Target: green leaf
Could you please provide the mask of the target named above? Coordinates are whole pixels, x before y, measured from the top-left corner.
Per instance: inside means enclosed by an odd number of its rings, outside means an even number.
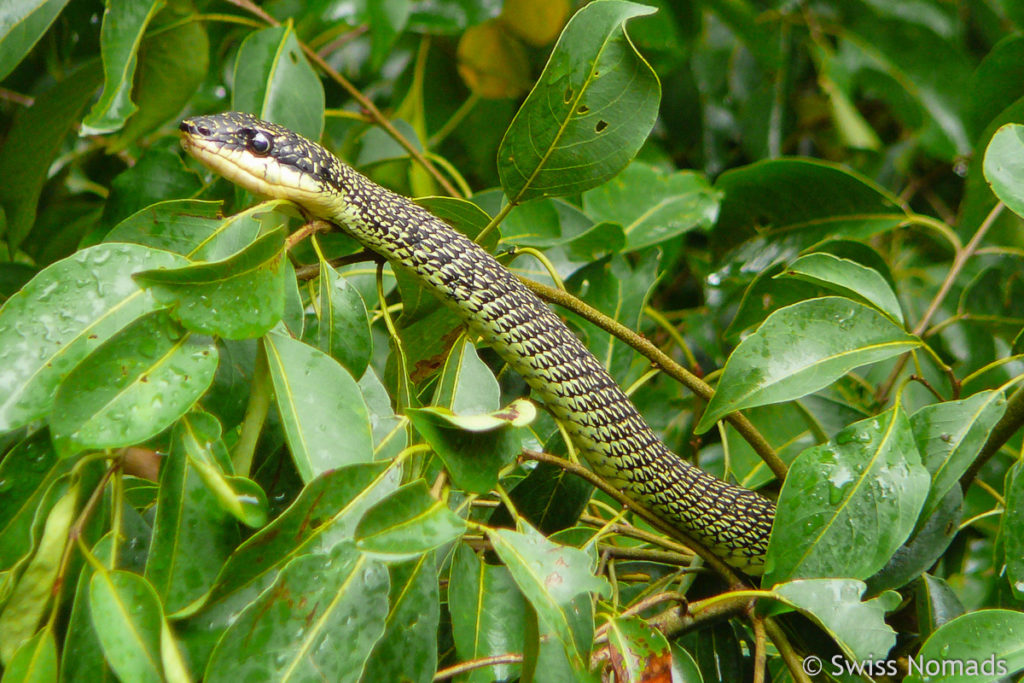
[[[515,507],[516,514],[546,535],[559,531],[574,525],[590,500],[594,487],[585,480],[552,463],[538,463],[535,468],[508,493]],[[489,521],[489,525],[499,527],[512,527],[515,523],[507,508],[503,506],[496,509]],[[552,452],[551,447],[546,447],[546,451]]]
[[[165,4],[165,0],[151,0],[147,2],[107,2],[103,18],[100,41],[104,68],[104,87],[100,97],[82,122],[81,135],[102,135],[121,129],[126,121],[138,108],[131,100],[131,96],[139,46],[147,27],[152,19]]]
[[[851,661],[883,660],[896,642],[896,633],[885,621],[885,614],[899,606],[901,599],[898,593],[887,591],[862,603],[861,597],[865,589],[864,581],[850,579],[802,579],[773,586],[772,592],[785,602],[797,608],[824,628],[837,642]]]
[[[888,316],[897,324],[902,324],[904,320],[901,308],[895,294],[883,276],[873,269],[849,260],[825,253],[813,253],[798,259],[785,270],[784,275],[798,279],[830,290],[841,295],[873,306]]]
[[[921,523],[925,521],[938,506],[943,498],[952,487],[958,485],[960,477],[965,473],[980,452],[991,430],[1004,413],[1006,404],[1003,391],[982,391],[964,399],[933,404],[923,407],[911,416],[910,422],[923,463],[930,473],[932,481],[928,496],[921,510]]]
[[[868,306],[841,297],[825,297],[798,303],[776,311],[751,335],[742,341],[727,360],[716,391],[696,429],[697,433],[703,433],[728,414],[744,408],[781,402],[801,397],[823,388],[853,369],[907,352],[920,345],[920,340],[897,326],[887,317]]]
[[[418,558],[402,563],[389,565],[390,583],[389,610],[384,633],[369,656],[361,680],[367,683],[378,681],[431,681],[437,669],[438,649],[438,627],[441,613],[436,561],[434,553],[425,553]]]
[[[604,221],[622,224],[626,238],[626,251],[633,251],[676,238],[694,229],[708,230],[717,219],[720,193],[712,188],[703,176],[691,171],[680,171],[669,174],[642,162],[635,161],[608,182],[584,193],[582,198],[585,213],[596,222]]]
[[[164,622],[159,598],[149,582],[139,575],[125,571],[96,571],[90,582],[89,595],[93,626],[101,644],[108,663],[121,680],[143,683],[159,683],[163,682],[161,658],[161,632]]]
[[[84,449],[116,448],[136,444],[160,433],[186,412],[212,384],[218,361],[217,349],[210,339],[183,332],[165,311],[157,311],[130,324],[86,357],[65,379],[58,388],[50,421],[55,442],[62,456],[72,455]]]
[[[371,424],[374,444],[374,456],[375,460],[388,461],[397,456],[407,446],[408,436],[405,421],[396,415],[392,407],[390,397],[373,368],[369,366],[358,383],[366,404]]]
[[[110,184],[110,192],[104,205],[102,218],[94,229],[94,234],[100,236],[121,221],[157,202],[178,198],[193,198],[204,189],[202,178],[190,167],[185,164],[179,152],[166,145],[149,146],[135,164],[118,174]]]
[[[178,116],[199,87],[209,71],[209,40],[205,22],[189,20],[195,10],[190,3],[173,3],[157,16],[154,23],[160,23],[142,40],[132,96],[139,108],[127,121],[111,145],[110,152],[119,151]],[[181,59],[182,54],[189,54],[189,59]]]
[[[635,616],[610,619],[607,631],[610,661],[615,672],[615,680],[623,683],[643,682],[649,680],[648,675],[654,671],[663,671],[669,667],[672,657],[668,641],[661,632],[648,625],[640,618]]]
[[[761,161],[725,172],[716,181],[715,188],[723,193],[719,217],[712,233],[713,244],[719,253],[731,250],[724,266],[724,273],[754,272],[777,259],[792,260],[802,250],[829,237],[861,239],[899,227],[907,218],[898,198],[863,176],[843,167],[811,159],[776,159]]]
[[[47,497],[47,492],[56,479],[69,470],[74,461],[57,459],[48,430],[41,430],[12,447],[0,463],[0,499],[3,503],[0,507],[0,569],[5,569],[13,566],[30,551],[34,541],[32,533],[33,521],[36,515],[50,512],[43,504]]]
[[[605,182],[619,172],[637,152],[656,121],[661,87],[652,69],[634,48],[623,28],[629,18],[653,13],[650,7],[621,0],[588,4],[575,14],[563,31],[542,74],[506,132],[498,151],[498,169],[505,195],[515,204],[539,197],[560,196],[581,192]]]
[[[940,672],[943,683],[979,683],[1001,679],[1024,668],[1024,616],[1021,612],[999,609],[987,609],[965,614],[943,625],[926,640],[915,659],[920,668],[910,668],[906,683],[926,683]]]
[[[366,370],[372,355],[373,345],[369,321],[365,305],[358,291],[343,278],[325,261],[320,261],[320,267],[317,342],[318,347],[340,363],[355,377],[361,377]]]
[[[136,281],[149,289],[158,301],[173,307],[174,314],[188,330],[232,339],[239,339],[262,336],[281,319],[284,305],[284,229],[276,229],[258,239],[241,252],[217,262],[192,264],[172,269],[149,270],[136,275]]]
[[[322,82],[306,61],[292,26],[289,22],[282,26],[268,28],[250,33],[239,47],[234,70],[232,98],[232,109],[251,113],[284,126],[312,140],[319,140],[323,130],[325,100]]]
[[[37,205],[52,164],[60,151],[67,135],[78,122],[78,115],[91,98],[101,79],[99,64],[94,62],[77,69],[36,97],[32,106],[18,110],[0,148],[0,178],[5,179],[0,185],[0,204],[6,213],[6,227],[0,219],[0,236],[6,235],[6,239],[12,248],[19,246],[29,233],[36,219]],[[24,3],[16,2],[4,5],[4,12],[7,8],[24,7]],[[6,49],[0,49],[0,55],[7,55]]]
[[[237,527],[199,475],[189,452],[195,448],[195,416],[187,416],[176,425],[172,434],[170,453],[161,467],[152,538],[144,575],[151,582],[168,613],[176,613],[210,591],[225,561],[240,540]]]
[[[999,128],[993,136],[986,149],[983,164],[984,176],[998,199],[1020,216],[1024,216],[1024,155],[1024,126],[1017,124],[1008,124]]]
[[[58,382],[90,352],[134,320],[160,307],[150,294],[140,289],[130,276],[133,272],[152,267],[178,265],[184,260],[169,253],[134,245],[112,244],[86,249],[43,270],[18,293],[10,298],[0,310],[0,367],[6,368],[0,377],[0,432],[10,430],[43,416],[50,411]]]
[[[0,39],[0,80],[5,79],[29,52],[36,43],[45,33],[66,5],[68,0],[29,0],[24,2],[13,2],[0,7],[0,27],[4,27]]]
[[[47,625],[21,646],[10,662],[3,674],[3,680],[12,683],[51,683],[57,681],[57,650],[52,627]]]
[[[233,468],[225,445],[221,437],[221,425],[214,416],[201,411],[197,411],[183,417],[179,424],[179,436],[190,463],[206,487],[213,495],[219,507],[247,526],[258,528],[266,523],[268,513],[266,495],[257,483],[245,477],[233,475]]]
[[[922,636],[926,639],[944,624],[965,613],[964,608],[956,594],[946,581],[941,578],[924,573],[916,587],[915,593],[918,623]]]
[[[457,547],[451,567],[448,589],[449,610],[451,614],[452,632],[459,661],[468,661],[507,653],[522,652],[525,646],[524,637],[527,604],[506,566],[485,564],[465,543]],[[484,683],[496,680],[511,680],[517,676],[520,667],[514,663],[484,667],[470,673],[468,680],[472,683]]]
[[[495,411],[500,404],[500,389],[492,371],[480,359],[475,347],[464,334],[454,345],[446,361],[435,389],[432,404],[449,409],[451,413],[461,415],[473,415]]]
[[[233,683],[239,680],[260,680],[286,682],[324,680],[340,682],[358,681],[371,650],[384,631],[388,607],[388,574],[385,566],[356,551],[352,544],[339,544],[329,556],[308,555],[297,558],[286,566],[272,586],[245,610],[226,632],[211,656],[204,679],[210,683]]]
[[[284,334],[273,332],[263,339],[278,407],[293,460],[304,482],[308,482],[325,471],[347,465],[373,461],[373,441],[368,413],[360,390],[352,376],[334,360],[322,352]]]
[[[444,502],[433,498],[425,481],[419,479],[401,487],[372,507],[366,512],[356,528],[355,535],[357,546],[360,550],[380,557],[403,559],[435,549],[460,537],[466,530],[465,522],[451,511]]]
[[[150,205],[122,221],[105,236],[104,242],[127,242],[169,251],[186,256],[214,234],[223,221],[219,217],[223,202],[189,199],[179,199],[160,202]]]
[[[417,431],[442,459],[456,486],[475,493],[486,493],[496,485],[501,470],[512,463],[522,447],[520,433],[511,427],[526,425],[536,417],[536,407],[527,399],[518,399],[507,407],[488,413],[476,415],[456,415],[443,408],[431,407],[416,409],[408,408],[404,411]]]
[[[881,569],[912,531],[927,493],[927,472],[920,462],[909,421],[899,406],[877,416],[850,425],[825,444],[807,449],[794,462],[783,485],[767,553],[763,586],[795,578],[837,576],[865,579]]]
[[[606,579],[593,575],[594,562],[588,554],[578,549],[553,543],[525,523],[522,532],[500,529],[488,530],[487,535],[498,555],[508,568],[517,585],[536,611],[540,623],[558,639],[575,671],[586,670],[585,652],[581,652],[573,636],[568,611],[575,597],[588,592],[606,595],[609,587]]]
[[[1004,494],[1006,501],[1000,525],[1000,536],[1003,542],[1007,579],[1014,594],[1019,599],[1024,596],[1024,466],[1017,461],[1007,474]]]
[[[41,537],[31,559],[17,580],[10,597],[0,614],[0,661],[8,667],[17,649],[36,632],[53,595],[54,583],[58,574],[70,527],[74,520],[79,490],[77,484],[63,493],[47,514]]]

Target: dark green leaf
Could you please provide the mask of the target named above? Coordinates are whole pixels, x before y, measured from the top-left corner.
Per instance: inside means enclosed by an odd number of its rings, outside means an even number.
[[[173,307],[174,314],[188,330],[232,339],[238,339],[262,336],[281,319],[284,303],[284,229],[277,229],[261,237],[239,253],[217,262],[192,264],[173,269],[151,270],[137,274],[136,281],[149,289],[158,301]]]
[[[386,558],[405,558],[427,552],[459,538],[466,529],[465,522],[447,508],[444,502],[436,500],[432,497],[425,480],[419,479],[403,486],[366,511],[355,531],[356,546],[362,551]]]
[[[1000,534],[1004,544],[1007,579],[1015,595],[1019,598],[1024,597],[1024,468],[1019,461],[1011,469],[1006,477],[1005,496],[1005,510],[1001,519]]]
[[[451,569],[448,591],[449,609],[452,621],[452,631],[459,660],[466,661],[508,653],[522,652],[524,647],[524,633],[527,604],[507,568],[484,563],[467,545],[460,544],[456,550]],[[496,665],[473,671],[468,678],[471,683],[482,683],[494,680],[508,680],[516,677],[519,667],[515,665]]]
[[[610,0],[586,5],[570,21],[560,37],[541,76],[508,129],[498,151],[498,168],[505,194],[514,204],[544,196],[563,196],[593,188],[617,174],[637,152],[655,122],[661,89],[654,71],[636,51],[625,33],[624,24],[629,18],[652,13],[652,8],[623,0]]]
[[[102,94],[82,123],[81,135],[100,135],[120,130],[125,122],[138,108],[132,101],[131,97],[139,45],[150,21],[165,4],[165,0],[151,0],[147,2],[120,2],[107,4],[103,17],[101,43],[105,80]]]
[[[923,667],[928,667],[930,662],[945,664],[956,662],[964,665],[943,672],[942,680],[946,683],[969,683],[997,680],[1024,668],[1024,613],[1000,609],[992,609],[969,613],[952,620],[935,631],[925,642],[918,654],[918,659]],[[937,673],[934,668],[923,670],[911,670],[905,681],[909,683],[927,683]]]
[[[244,611],[226,632],[211,656],[204,680],[214,683],[256,680],[290,682],[311,680],[358,681],[371,650],[384,631],[388,607],[388,573],[385,567],[357,551],[351,544],[340,544],[328,556],[308,555],[297,558],[285,567],[272,586]]]
[[[905,332],[888,318],[867,306],[840,297],[824,297],[795,304],[774,312],[755,333],[744,339],[729,357],[716,391],[696,429],[699,434],[707,431],[716,421],[737,410],[796,399],[821,389],[853,369],[907,352],[920,345],[918,338]]]
[[[890,591],[865,601],[860,601],[866,585],[861,581],[846,579],[802,579],[774,586],[771,591],[786,602],[798,608],[824,628],[842,648],[851,661],[883,660],[896,641],[896,633],[885,621],[885,614],[900,605],[900,594]]]
[[[5,179],[0,185],[0,204],[6,213],[6,225],[0,219],[0,236],[6,235],[7,242],[13,247],[19,246],[29,233],[36,218],[37,204],[52,163],[57,155],[65,138],[77,121],[78,115],[88,102],[102,79],[98,62],[85,65],[69,74],[34,99],[33,106],[18,111],[0,149],[0,177]],[[4,7],[18,8],[23,3],[14,3]],[[0,55],[7,55],[6,49],[0,49]]]
[[[372,354],[373,347],[370,327],[365,305],[358,291],[325,262],[321,260],[319,287],[319,325],[317,329],[317,344],[320,349],[335,359],[355,377],[361,377],[366,370]]]
[[[673,239],[694,229],[708,230],[717,217],[720,197],[703,176],[688,170],[669,174],[642,162],[635,161],[610,181],[583,194],[583,206],[586,213],[592,220],[614,222],[623,226],[626,239],[626,251],[632,251]]]
[[[943,579],[926,573],[922,575],[916,589],[918,622],[922,635],[926,638],[942,625],[964,613],[964,607],[954,591]]]
[[[390,606],[384,634],[377,643],[367,661],[361,680],[365,683],[380,681],[402,681],[430,683],[437,668],[438,649],[437,632],[440,614],[437,568],[433,553],[427,553],[405,563],[390,565]]]
[[[250,34],[241,44],[235,64],[232,109],[253,113],[264,119],[283,125],[312,140],[318,140],[323,130],[324,93],[322,84],[302,53],[293,29],[290,23],[284,26],[263,29]]]
[[[0,463],[0,569],[10,568],[30,550],[33,542],[32,533],[33,518],[36,514],[49,512],[43,505],[47,491],[57,478],[68,471],[73,461],[58,460],[47,430],[41,430],[12,447]]]
[[[792,578],[841,576],[864,579],[878,571],[911,533],[927,493],[927,470],[921,465],[908,420],[902,410],[897,407],[875,417],[852,424],[827,443],[804,451],[792,465],[782,489],[767,555],[763,585],[769,586]]]
[[[50,421],[55,442],[62,455],[71,455],[85,449],[116,448],[140,443],[166,429],[192,406],[212,383],[218,360],[217,349],[211,340],[185,332],[163,311],[157,311],[130,324],[86,357],[64,380],[58,388]]]
[[[322,352],[284,334],[273,332],[263,339],[278,407],[293,460],[304,481],[308,482],[325,471],[347,465],[373,461],[373,441],[368,413],[359,388],[352,376],[333,359]]]
[[[0,10],[0,24],[3,28],[3,32],[0,36],[0,80],[6,78],[42,36],[67,4],[67,0],[32,0],[24,2],[11,3]]]

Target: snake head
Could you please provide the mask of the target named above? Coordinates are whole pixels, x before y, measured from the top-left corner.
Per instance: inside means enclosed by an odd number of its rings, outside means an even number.
[[[182,147],[202,164],[249,191],[266,197],[288,199],[298,204],[312,215],[321,216],[337,207],[330,203],[335,195],[342,163],[324,148],[283,127],[243,112],[227,112],[221,114],[191,117],[182,121],[179,127]]]

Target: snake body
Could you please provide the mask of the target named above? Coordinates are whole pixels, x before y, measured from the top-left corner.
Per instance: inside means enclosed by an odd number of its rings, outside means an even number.
[[[254,193],[293,201],[307,214],[336,224],[397,267],[408,269],[463,317],[471,331],[481,336],[524,379],[565,426],[576,446],[597,474],[648,508],[671,525],[688,534],[730,564],[752,574],[761,573],[775,508],[773,503],[752,491],[724,482],[679,458],[665,447],[605,369],[563,322],[512,274],[481,247],[411,201],[376,184],[320,146],[280,126],[241,112],[188,118],[180,126],[183,147],[203,164]]]

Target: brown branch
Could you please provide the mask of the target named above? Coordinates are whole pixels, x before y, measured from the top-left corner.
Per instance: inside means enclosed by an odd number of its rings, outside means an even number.
[[[467,661],[438,671],[433,678],[434,681],[441,681],[450,679],[460,674],[484,667],[497,665],[522,663],[524,656],[519,653],[508,653],[510,654],[499,655]]]

